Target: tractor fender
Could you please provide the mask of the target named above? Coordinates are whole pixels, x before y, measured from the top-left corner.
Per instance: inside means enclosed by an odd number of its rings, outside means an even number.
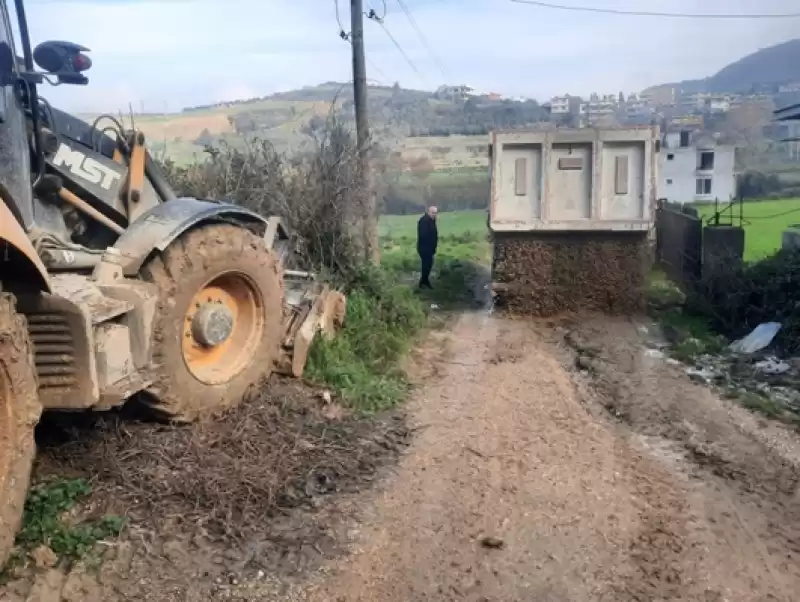
[[[201,224],[210,223],[230,222],[252,229],[263,236],[267,228],[267,220],[253,211],[231,204],[184,197],[167,201],[151,208],[132,223],[117,240],[114,246],[121,254],[121,264],[124,275],[133,277],[137,275],[141,267],[154,251],[164,251],[173,241],[190,228]]]
[[[21,279],[25,281],[26,286],[31,286],[39,291],[50,292],[48,273],[27,235],[3,199],[0,199],[0,240],[5,248],[0,259],[0,280],[4,279],[6,274],[10,274],[16,279]]]

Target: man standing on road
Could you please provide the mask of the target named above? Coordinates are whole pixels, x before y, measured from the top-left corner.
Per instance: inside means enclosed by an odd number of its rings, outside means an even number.
[[[417,250],[421,261],[421,275],[419,283],[419,288],[432,288],[429,278],[438,244],[438,234],[436,222],[437,210],[437,206],[430,206],[418,222]]]

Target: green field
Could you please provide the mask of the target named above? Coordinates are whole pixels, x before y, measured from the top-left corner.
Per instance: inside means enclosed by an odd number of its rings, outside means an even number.
[[[745,232],[745,259],[749,261],[757,260],[772,254],[780,248],[782,232],[793,224],[800,224],[800,199],[777,200],[745,202],[742,210]],[[463,211],[459,212],[439,212],[438,225],[440,240],[440,255],[444,257],[459,257],[482,261],[488,260],[490,252],[487,240],[486,211]],[[388,215],[380,217],[380,233],[384,258],[390,262],[399,261],[413,265],[418,261],[415,254],[416,226],[419,214],[402,216]],[[706,222],[713,215],[714,207],[710,205],[698,205],[697,209]],[[734,223],[738,225],[738,206],[734,211]],[[724,217],[720,223],[727,223]]]
[[[447,212],[440,212],[437,219],[438,229],[440,237],[455,235],[462,235],[466,233],[487,233],[486,217],[488,212],[477,210],[475,211]],[[390,237],[394,239],[409,237],[415,240],[417,222],[421,214],[415,215],[385,215],[380,217],[380,234],[382,238]]]
[[[780,248],[782,233],[787,227],[793,224],[800,224],[800,199],[788,199],[784,200],[757,201],[745,202],[742,207],[743,223],[745,230],[745,259],[749,261],[757,260],[772,254]],[[707,205],[698,205],[697,208],[704,221],[713,216],[714,207]],[[737,205],[734,209],[734,224],[738,224],[739,209]],[[730,223],[723,218],[720,223]]]
[[[438,218],[439,246],[437,254],[437,265],[441,266],[453,261],[467,261],[483,264],[489,264],[491,250],[489,245],[485,211],[465,211],[461,212],[440,212]],[[383,266],[402,272],[413,272],[419,269],[419,259],[416,252],[416,226],[420,215],[388,215],[380,217],[381,261]]]

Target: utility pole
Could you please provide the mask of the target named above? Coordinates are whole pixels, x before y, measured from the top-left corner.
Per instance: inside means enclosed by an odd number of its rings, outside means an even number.
[[[361,163],[361,172],[362,184],[366,197],[366,202],[362,219],[362,231],[365,255],[368,260],[377,263],[379,259],[378,236],[376,203],[369,171],[369,131],[367,109],[367,90],[366,67],[364,41],[363,0],[351,0],[350,4],[351,12],[351,38],[354,92],[354,103],[356,118],[356,132],[359,158]]]

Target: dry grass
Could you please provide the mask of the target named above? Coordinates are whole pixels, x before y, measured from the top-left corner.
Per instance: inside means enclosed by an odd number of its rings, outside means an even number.
[[[40,428],[40,451],[36,472],[64,477],[83,477],[92,481],[95,511],[124,513],[136,523],[162,531],[167,525],[221,539],[238,539],[264,529],[266,519],[285,509],[315,504],[328,493],[355,490],[403,448],[409,433],[401,416],[391,415],[361,419],[346,414],[338,405],[323,405],[307,387],[295,382],[282,382],[258,393],[250,400],[212,422],[185,427],[122,420],[118,415],[89,415],[82,418],[53,417]]]

